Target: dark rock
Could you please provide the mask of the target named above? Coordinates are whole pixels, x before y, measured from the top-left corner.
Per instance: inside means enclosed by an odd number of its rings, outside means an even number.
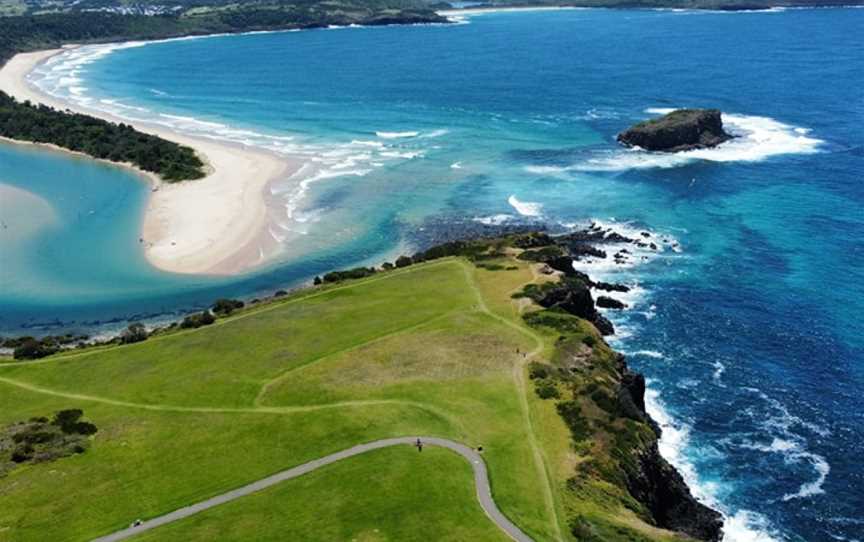
[[[625,293],[630,291],[629,287],[625,285],[604,282],[594,282],[593,287],[600,290]],[[599,299],[598,302],[599,305]]]
[[[573,267],[573,259],[567,256],[562,256],[550,259],[545,262],[548,266],[557,271],[563,272],[565,276],[577,276],[577,273]],[[587,278],[587,276],[583,273],[580,274]]]
[[[715,109],[680,109],[658,118],[642,122],[619,134],[617,138],[620,143],[629,146],[635,146],[652,151],[676,152],[716,146],[734,137],[724,131],[720,110]]]
[[[627,308],[625,304],[620,301],[610,297],[606,296],[599,296],[596,301],[596,304],[598,307],[611,309],[620,310]]]
[[[647,508],[656,524],[660,527],[686,534],[696,539],[708,542],[718,542],[722,537],[722,517],[720,513],[698,502],[692,495],[680,473],[660,455],[656,439],[645,446],[633,450],[634,459],[625,470],[627,487],[630,494]],[[617,396],[618,409],[622,414],[635,420],[648,422],[659,439],[661,432],[659,427],[646,411],[644,398],[646,387],[644,376],[629,369],[623,355],[619,355],[617,362],[620,380]]]
[[[661,456],[656,441],[636,454],[636,468],[627,470],[627,482],[628,490],[634,498],[646,506],[658,526],[688,535],[699,540],[718,542],[722,536],[722,515],[697,501],[692,495],[680,473]]]
[[[579,244],[570,246],[570,252],[576,259],[580,259],[582,257],[587,256],[605,259],[607,256],[607,252],[590,245]]]
[[[613,323],[605,317],[598,313],[593,317],[592,323],[603,336],[613,335],[615,333]]]
[[[552,238],[546,233],[542,232],[532,232],[518,237],[513,241],[513,245],[517,248],[525,249],[542,247],[552,245],[554,242]]]
[[[645,408],[644,396],[646,388],[645,379],[643,375],[639,373],[631,371],[627,366],[622,355],[619,361],[620,365],[621,381],[617,396],[618,407],[620,412],[625,416],[634,420],[649,423],[657,436],[660,436],[659,428],[647,414]]]
[[[576,316],[592,322],[602,335],[609,335],[614,334],[614,325],[597,311],[587,282],[576,278],[569,277],[556,284],[548,287],[543,292],[543,296],[535,300],[542,306],[548,308],[556,307]]]

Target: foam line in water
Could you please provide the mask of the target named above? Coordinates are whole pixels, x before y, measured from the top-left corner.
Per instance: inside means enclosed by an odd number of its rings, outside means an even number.
[[[767,519],[757,513],[747,510],[739,510],[733,513],[728,512],[716,496],[717,484],[702,481],[698,475],[695,467],[685,453],[690,445],[690,427],[673,419],[660,397],[660,393],[655,389],[653,381],[648,380],[645,398],[646,410],[662,429],[659,445],[660,454],[679,471],[696,499],[723,514],[724,522],[723,529],[724,535],[723,542],[780,542],[781,538],[775,534]]]
[[[414,131],[392,132],[376,131],[376,136],[383,139],[391,139],[410,138],[418,136],[420,132]]]
[[[363,176],[376,168],[424,156],[425,149],[419,148],[415,142],[410,149],[403,142],[411,138],[424,139],[441,137],[450,132],[442,128],[433,130],[417,138],[422,133],[415,131],[391,132],[377,132],[378,140],[357,140],[325,143],[305,141],[297,134],[264,133],[214,120],[201,119],[188,114],[163,111],[154,112],[145,107],[123,103],[116,97],[94,97],[89,95],[90,87],[86,84],[87,66],[119,50],[140,47],[156,42],[135,42],[89,45],[65,51],[40,64],[28,75],[28,79],[44,93],[70,102],[90,111],[105,113],[132,123],[144,123],[160,126],[192,136],[247,146],[252,146],[279,154],[302,158],[316,166],[311,170],[305,166],[301,169],[303,176],[311,175],[297,186],[296,181],[290,187],[278,182],[271,187],[271,196],[283,198],[287,216],[293,220],[301,217],[296,212],[311,183],[346,175]],[[168,94],[161,90],[148,88],[147,93],[152,96],[163,96]]]

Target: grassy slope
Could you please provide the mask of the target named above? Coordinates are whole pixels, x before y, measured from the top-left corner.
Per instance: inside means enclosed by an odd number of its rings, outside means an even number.
[[[502,510],[539,541],[567,536],[566,516],[575,504],[562,488],[573,470],[569,434],[549,401],[538,401],[526,379],[523,352],[551,354],[554,335],[543,336],[523,325],[510,293],[535,278],[523,262],[511,271],[487,271],[451,258],[309,293],[248,312],[206,328],[160,337],[141,344],[62,356],[41,362],[0,366],[0,424],[63,408],[80,407],[101,429],[86,454],[52,463],[25,467],[0,480],[0,540],[83,540],[205,498],[294,465],[366,441],[397,435],[430,434],[484,447],[495,498]],[[467,472],[456,465],[461,459],[428,454],[440,464],[428,465],[394,450],[357,458],[268,491],[162,529],[168,539],[199,539],[215,532],[242,538],[238,525],[254,525],[256,540],[279,536],[287,528],[295,529],[293,539],[407,539],[395,511],[424,501],[413,478],[421,476],[433,487],[468,487],[468,493],[453,490],[449,500],[428,495],[432,505],[410,517],[428,533],[450,533],[453,538],[493,539],[497,534],[474,501]],[[362,479],[375,476],[388,452],[396,457],[381,483],[399,491],[376,491]],[[364,512],[345,516],[354,496],[364,500]]]

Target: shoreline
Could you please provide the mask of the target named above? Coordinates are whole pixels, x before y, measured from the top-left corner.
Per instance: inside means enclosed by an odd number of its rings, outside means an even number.
[[[68,46],[63,48],[16,54],[0,70],[0,89],[19,100],[84,114],[112,122],[132,125],[135,129],[192,148],[205,163],[209,173],[202,179],[175,183],[164,182],[156,175],[128,164],[99,160],[132,171],[149,181],[151,189],[143,215],[140,235],[147,261],[159,270],[183,274],[234,275],[248,271],[265,263],[262,246],[266,240],[268,208],[265,192],[271,181],[295,175],[304,164],[304,160],[278,156],[265,151],[191,136],[160,126],[119,118],[104,112],[90,110],[44,93],[30,85],[25,77],[39,64],[75,46]],[[53,145],[14,140],[15,143],[35,145],[97,160],[91,156]]]

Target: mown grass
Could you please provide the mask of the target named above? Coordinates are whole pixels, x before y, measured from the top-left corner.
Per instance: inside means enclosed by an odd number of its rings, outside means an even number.
[[[300,478],[286,482],[262,492],[206,512],[140,537],[140,541],[186,541],[190,540],[257,541],[390,541],[504,541],[510,539],[486,518],[475,497],[471,469],[464,459],[449,451],[427,446],[421,453],[406,445],[368,453],[334,464]]]
[[[530,348],[531,338],[485,314],[473,285],[471,264],[458,260],[444,260],[342,286],[240,315],[208,328],[153,339],[140,344],[60,357],[43,363],[5,365],[0,370],[2,390],[0,421],[7,423],[60,408],[81,407],[100,428],[90,451],[67,460],[21,468],[0,482],[0,540],[82,540],[121,528],[136,518],[151,517],[357,443],[398,435],[430,434],[485,447],[494,493],[503,511],[538,539],[552,539],[541,481],[537,479],[511,368],[520,360],[515,350]],[[206,524],[228,528],[235,521],[215,508]],[[445,502],[439,514],[459,519],[464,502]],[[435,527],[434,514],[424,520],[430,529],[459,533],[456,525]],[[292,521],[288,515],[268,526],[276,534]],[[188,412],[188,408],[239,409],[243,412]],[[152,409],[112,404],[104,401],[139,403]],[[339,493],[340,488],[322,486],[314,491]],[[317,410],[284,410],[309,405],[323,406]],[[41,393],[23,389],[14,384],[39,387]],[[479,518],[460,521],[474,529]],[[511,271],[495,271],[490,276],[503,277]],[[292,506],[288,500],[277,498],[279,506]]]
[[[631,511],[590,484],[575,492],[567,483],[583,458],[551,401],[537,398],[525,365],[535,357],[559,365],[558,328],[526,325],[523,315],[538,308],[510,295],[528,283],[550,280],[533,273],[529,263],[503,256],[479,268],[460,258],[439,260],[348,283],[327,286],[233,316],[208,327],[156,337],[139,344],[62,355],[39,362],[0,364],[0,425],[65,408],[80,408],[100,429],[86,453],[51,463],[25,466],[0,479],[0,541],[87,540],[127,526],[132,520],[156,516],[356,444],[394,436],[433,435],[483,447],[495,500],[503,512],[536,540],[573,540],[569,518],[587,516],[605,540],[668,539],[670,534],[652,530]],[[407,447],[369,453],[153,531],[141,540],[502,540],[502,535],[477,506],[467,463],[446,451],[429,449],[419,454]],[[579,334],[597,335],[591,324],[575,320]],[[598,337],[597,353],[605,359],[613,354]]]

